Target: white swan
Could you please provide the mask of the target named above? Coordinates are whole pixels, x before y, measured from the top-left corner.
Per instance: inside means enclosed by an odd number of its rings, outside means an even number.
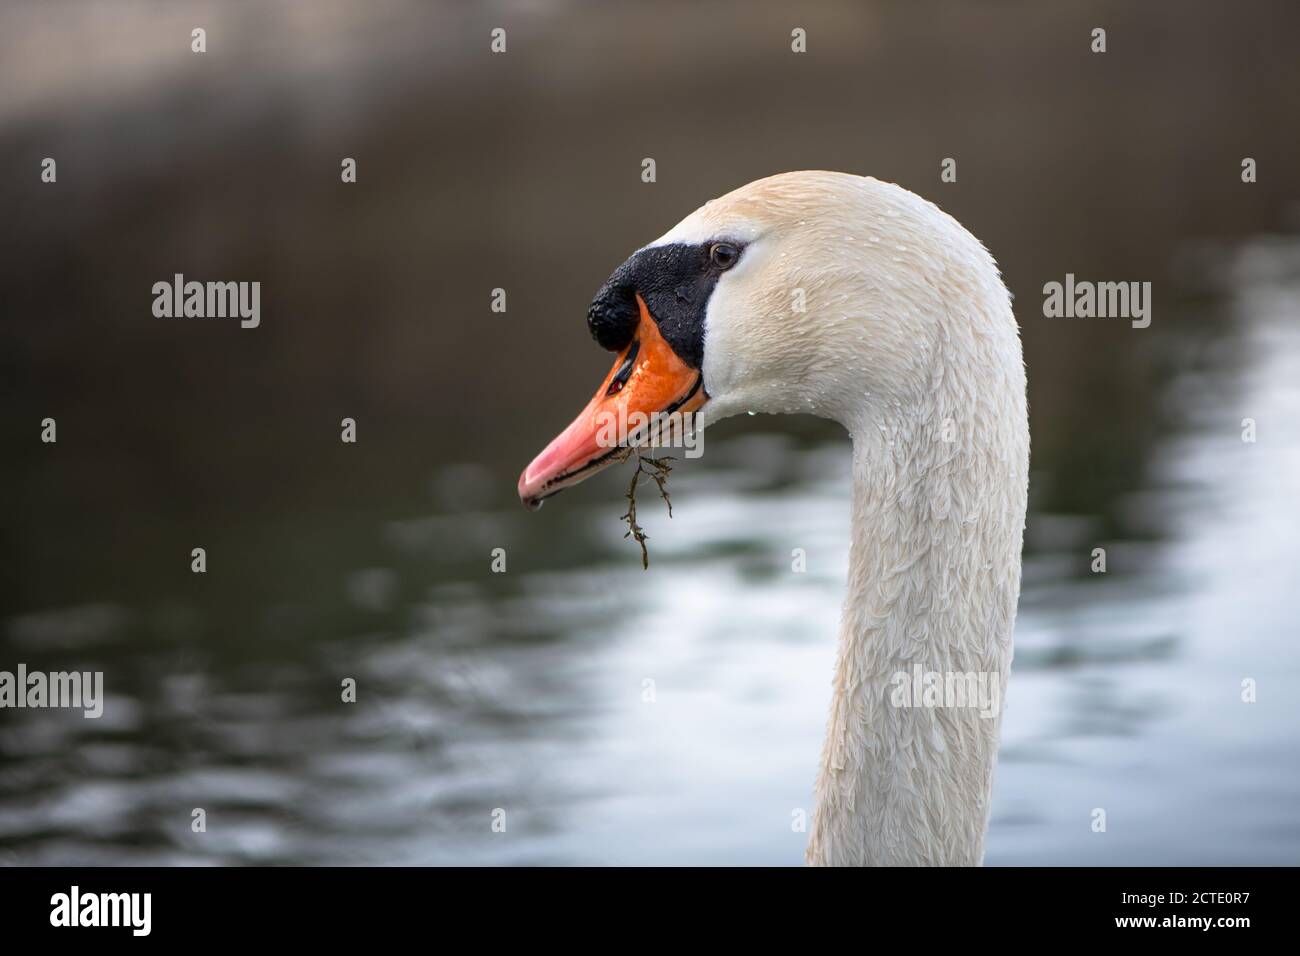
[[[697,412],[703,425],[740,412],[813,413],[843,423],[853,439],[853,489],[850,561],[828,727],[822,754],[807,861],[825,865],[972,865],[981,864],[1001,715],[975,706],[900,706],[898,675],[937,675],[949,681],[984,674],[1002,701],[1011,659],[1026,501],[1029,436],[1021,346],[1007,291],[990,254],[958,222],[914,193],[870,178],[822,171],[781,174],[752,183],[703,206],[622,265],[599,292],[587,318],[596,339],[619,356],[589,406],[522,474],[518,492],[528,506],[616,460],[618,453],[595,435],[603,415],[676,409]]]

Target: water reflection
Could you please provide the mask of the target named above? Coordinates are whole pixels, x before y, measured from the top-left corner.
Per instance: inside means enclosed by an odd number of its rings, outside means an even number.
[[[1233,255],[1209,249],[1201,261],[1226,288],[1228,326],[1214,337],[1182,341],[1183,372],[1163,389],[1164,408],[1181,414],[1176,432],[1152,449],[1153,479],[1116,500],[1114,511],[1144,535],[1154,527],[1163,539],[1159,545],[1121,541],[1109,549],[1109,574],[1100,581],[1051,584],[1051,549],[1030,559],[1022,616],[989,851],[990,862],[1293,864],[1300,860],[1300,833],[1288,816],[1300,797],[1296,728],[1300,726],[1300,668],[1292,648],[1296,631],[1291,599],[1300,580],[1300,549],[1292,535],[1299,507],[1294,493],[1300,460],[1300,243],[1277,238],[1256,241]],[[1094,808],[1107,811],[1108,833],[1095,835],[1089,826]],[[1241,440],[1247,417],[1267,430],[1254,444]],[[1243,680],[1258,681],[1258,703],[1243,704]]]
[[[675,472],[673,521],[647,507],[653,570],[644,574],[619,522],[619,476],[531,516],[484,490],[502,477],[479,465],[450,466],[435,479],[435,514],[381,514],[342,528],[298,586],[285,582],[235,606],[227,592],[156,595],[14,616],[4,623],[3,659],[43,668],[105,669],[109,698],[100,722],[60,712],[8,711],[0,728],[0,843],[8,863],[800,863],[805,836],[790,829],[792,809],[808,807],[828,696],[847,545],[848,445],[828,431],[774,432],[752,418],[718,434],[705,459]],[[989,863],[1295,863],[1300,857],[1300,764],[1296,748],[1300,693],[1292,599],[1300,579],[1295,484],[1300,458],[1300,242],[1263,238],[1231,256],[1219,249],[1222,322],[1180,335],[1193,360],[1163,387],[1159,414],[1175,424],[1150,452],[1144,480],[1110,497],[1099,512],[1066,511],[1069,457],[1036,459],[1036,499],[1028,530],[1024,593],[989,845]],[[488,573],[488,553],[504,543],[510,573]],[[1091,548],[1107,548],[1108,574],[1090,574]],[[806,549],[807,573],[789,574],[790,548]],[[1241,703],[1242,679],[1258,680],[1258,704]],[[357,680],[357,703],[340,703],[340,681]],[[1107,833],[1090,830],[1093,808],[1107,810]],[[1257,421],[1258,442],[1241,442],[1244,417]],[[190,831],[193,808],[206,809],[207,832]],[[506,810],[506,833],[491,832],[493,808]],[[1084,444],[1097,444],[1108,427],[1099,419]]]

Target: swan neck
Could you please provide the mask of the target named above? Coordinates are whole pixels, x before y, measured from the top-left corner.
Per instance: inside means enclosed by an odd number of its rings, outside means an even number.
[[[1003,410],[961,418],[966,432],[950,442],[940,431],[959,411],[943,392],[911,408],[910,416],[881,417],[854,432],[852,518],[848,583],[840,628],[830,716],[818,780],[809,863],[845,865],[977,865],[981,863],[1018,591],[1027,466],[1027,424],[1013,394]]]

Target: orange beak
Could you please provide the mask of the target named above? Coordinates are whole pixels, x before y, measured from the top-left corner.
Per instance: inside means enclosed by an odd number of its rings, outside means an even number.
[[[576,418],[533,460],[520,477],[518,491],[522,502],[531,509],[539,508],[542,500],[624,458],[627,448],[648,446],[657,435],[653,424],[655,414],[679,413],[687,417],[707,402],[700,371],[685,365],[663,338],[639,293],[636,297],[640,315],[636,333],[630,344],[620,353],[592,399]]]

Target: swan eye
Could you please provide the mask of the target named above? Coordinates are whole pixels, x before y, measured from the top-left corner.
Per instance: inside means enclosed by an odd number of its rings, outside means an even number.
[[[726,243],[714,243],[710,249],[710,258],[714,265],[724,270],[733,266],[739,257],[740,251],[736,246]]]

